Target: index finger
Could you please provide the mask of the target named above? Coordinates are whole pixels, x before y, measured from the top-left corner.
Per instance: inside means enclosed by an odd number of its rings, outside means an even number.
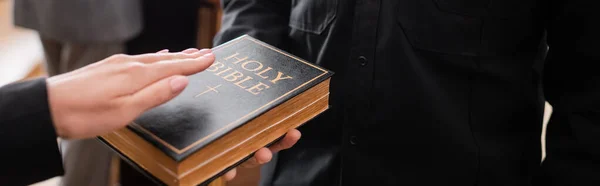
[[[296,129],[291,129],[285,134],[284,138],[271,146],[268,148],[274,153],[276,153],[282,150],[284,150],[292,147],[301,137],[301,132]]]
[[[181,52],[171,53],[159,52],[161,53],[151,53],[132,56],[131,55],[132,59],[138,62],[145,63],[154,63],[162,61],[173,60],[189,59],[196,58],[203,56],[205,54],[210,52],[210,49],[195,50],[191,50],[186,50]]]
[[[240,165],[240,167],[247,168],[252,168],[266,163],[270,161],[272,161],[271,160],[273,156],[273,152],[271,151],[267,148],[264,147],[255,152],[253,157],[247,160]]]
[[[152,80],[156,80],[175,75],[189,75],[197,73],[202,71],[209,67],[214,61],[215,57],[213,53],[208,53],[200,57],[195,58],[185,59],[162,61],[156,63],[148,64],[147,70],[148,74],[147,78]]]
[[[152,84],[165,78],[177,75],[185,75],[183,76],[194,74],[202,71],[210,66],[214,60],[214,55],[211,53],[195,58],[162,61],[146,64],[142,64],[138,62],[127,65],[123,68],[126,70],[120,71],[127,77],[129,82],[134,82],[128,87],[131,92],[137,92]]]

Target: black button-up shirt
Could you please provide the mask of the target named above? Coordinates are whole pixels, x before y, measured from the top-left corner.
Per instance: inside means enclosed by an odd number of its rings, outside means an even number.
[[[476,1],[464,0],[224,0],[222,29],[214,40],[217,45],[244,34],[248,34],[334,71],[331,87],[331,110],[302,127],[303,138],[293,148],[280,152],[268,171],[263,172],[263,184],[268,185],[517,185],[531,185],[535,183],[554,185],[586,183],[600,184],[600,150],[600,122],[598,110],[600,103],[600,73],[593,68],[600,56],[598,44],[600,29],[595,24],[600,16],[593,1],[574,0],[568,1],[503,0]],[[553,115],[548,127],[547,157],[541,167],[542,155],[540,141],[545,100],[554,106]]]

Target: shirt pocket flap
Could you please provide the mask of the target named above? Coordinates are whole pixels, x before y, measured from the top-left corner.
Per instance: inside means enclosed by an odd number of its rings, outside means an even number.
[[[292,0],[292,8],[289,21],[289,25],[291,28],[315,34],[321,34],[330,24],[336,16],[337,8],[337,0]]]

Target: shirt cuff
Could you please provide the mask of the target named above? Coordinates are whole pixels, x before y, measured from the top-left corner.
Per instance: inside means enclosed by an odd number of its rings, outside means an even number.
[[[46,84],[45,77],[11,84],[3,87],[0,91],[0,130],[3,130],[0,143],[3,148],[2,159],[10,161],[3,165],[0,176],[3,184],[14,185],[27,185],[64,174],[61,155],[58,149],[57,136],[51,116]]]

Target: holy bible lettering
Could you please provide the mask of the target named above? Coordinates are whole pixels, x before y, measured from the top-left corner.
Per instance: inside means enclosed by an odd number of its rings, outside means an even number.
[[[225,80],[232,83],[250,93],[257,95],[262,91],[276,85],[278,81],[292,79],[291,75],[287,75],[280,71],[275,70],[270,66],[265,65],[259,61],[249,58],[248,55],[244,55],[237,52],[233,54],[225,57],[221,60],[217,59],[206,71],[212,72],[216,75],[221,77]],[[248,73],[240,72],[230,65],[236,65]],[[266,80],[267,84],[262,82]]]
[[[297,128],[329,109],[329,83],[334,73],[249,36],[245,35],[211,49],[216,57],[216,61],[205,71],[189,76],[190,83],[182,93],[168,102],[145,112],[127,127],[121,130],[99,137],[102,142],[119,154],[127,162],[151,179],[162,185],[203,185],[209,183],[247,158],[258,149],[269,145],[285,134],[290,128]]]

